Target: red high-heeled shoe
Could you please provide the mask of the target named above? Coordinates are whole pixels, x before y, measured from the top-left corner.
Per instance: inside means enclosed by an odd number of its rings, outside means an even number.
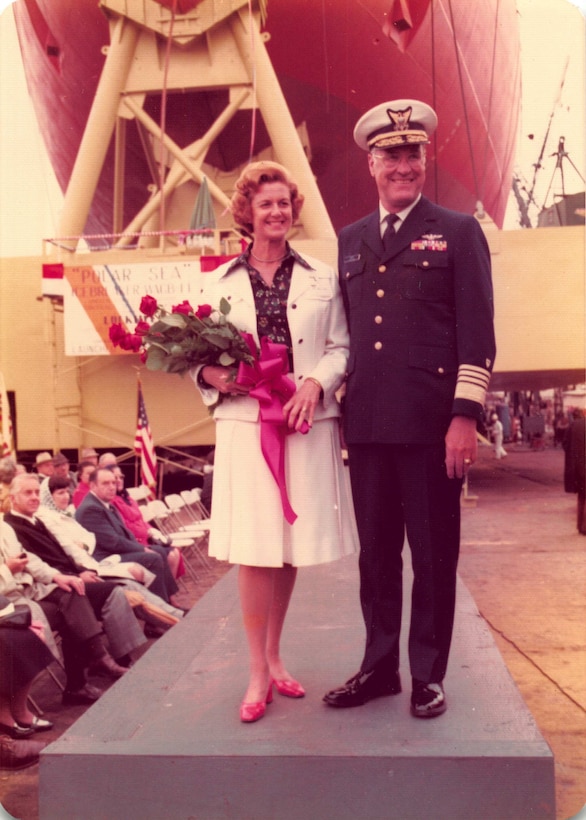
[[[293,679],[287,679],[277,680],[273,679],[272,684],[273,682],[277,690],[281,695],[292,698],[300,698],[304,697],[306,693],[305,690],[299,682]]]
[[[263,717],[265,713],[267,705],[273,702],[273,686],[271,681],[265,700],[258,702],[242,702],[240,706],[240,718],[241,722],[253,722],[257,721]]]

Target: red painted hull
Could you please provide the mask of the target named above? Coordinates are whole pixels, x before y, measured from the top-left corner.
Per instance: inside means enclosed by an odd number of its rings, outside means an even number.
[[[520,97],[519,43],[514,0],[456,0],[431,2],[404,54],[383,32],[385,17],[393,5],[392,0],[289,0],[285,3],[270,3],[266,30],[271,34],[267,47],[296,125],[305,121],[311,145],[313,170],[336,230],[374,208],[375,194],[362,151],[353,144],[352,131],[357,118],[367,109],[388,98],[415,97],[430,103],[438,111],[439,125],[435,143],[431,146],[426,195],[447,207],[472,213],[478,200],[501,227],[511,184]],[[43,136],[61,188],[66,189],[103,65],[102,47],[109,42],[107,21],[94,0],[16,0],[14,11],[29,90]],[[189,143],[202,133],[225,104],[224,92],[169,95],[166,130],[179,145]],[[250,134],[250,112],[241,112],[211,149],[206,161],[228,171],[248,159]],[[147,200],[150,178],[137,135],[130,129],[127,151],[128,186],[125,192],[125,217],[127,221]],[[111,231],[113,154],[110,150],[86,227],[88,234]],[[159,120],[159,99],[148,99],[146,109]],[[255,148],[260,151],[269,141],[261,126]],[[424,0],[404,0],[410,7],[425,6]]]

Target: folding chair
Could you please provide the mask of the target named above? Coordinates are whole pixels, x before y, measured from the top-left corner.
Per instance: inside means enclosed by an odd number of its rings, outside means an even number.
[[[194,539],[195,543],[186,551],[196,557],[207,573],[211,572],[211,565],[207,553],[207,541],[209,532],[209,528],[204,525],[202,521],[198,519],[186,503],[185,499],[179,494],[170,494],[165,497],[165,502],[168,506],[174,519],[180,529],[179,531]]]
[[[189,551],[194,545],[194,539],[189,533],[178,530],[171,514],[170,510],[162,500],[157,499],[149,502],[141,509],[144,520],[149,524],[157,528],[162,534],[171,537],[171,546],[181,549],[184,556],[184,562],[186,570],[194,582],[198,583],[200,579],[194,568],[187,558],[186,551]]]
[[[136,487],[128,487],[127,491],[130,497],[142,506],[147,504],[151,496],[151,489],[143,484]]]
[[[164,497],[164,501],[171,513],[174,521],[180,529],[188,527],[196,521],[196,519],[189,509],[183,497],[179,494],[170,494]]]
[[[193,488],[192,490],[186,491],[182,494],[191,511],[197,520],[209,521],[210,516],[209,511],[201,501],[201,497],[202,493],[201,488]]]

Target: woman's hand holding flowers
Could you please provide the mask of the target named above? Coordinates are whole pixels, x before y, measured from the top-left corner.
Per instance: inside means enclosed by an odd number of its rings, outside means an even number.
[[[245,394],[249,392],[251,386],[238,384],[234,378],[235,374],[234,369],[221,366],[208,365],[203,367],[201,371],[201,376],[206,384],[216,389],[223,394]]]

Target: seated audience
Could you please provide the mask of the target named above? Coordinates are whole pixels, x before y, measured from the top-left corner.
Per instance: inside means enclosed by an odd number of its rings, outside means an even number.
[[[84,460],[79,464],[78,471],[78,483],[72,497],[72,502],[75,509],[77,509],[85,496],[89,491],[89,477],[95,469],[95,465],[90,461]]]
[[[116,494],[112,501],[113,506],[117,509],[125,525],[132,533],[138,542],[146,546],[153,544],[164,547],[166,551],[166,556],[174,578],[179,578],[186,572],[180,550],[171,546],[171,539],[155,528],[150,526],[144,519],[139,505],[129,494],[124,485],[124,475],[121,467],[117,465],[109,469],[111,469],[116,478]]]
[[[106,452],[108,453],[104,453],[99,457],[98,464],[99,467],[111,467],[117,465],[117,459],[114,453],[110,452]]]
[[[64,454],[59,452],[54,456],[53,460],[54,470],[53,475],[67,478],[69,482],[70,499],[77,485],[77,479],[74,473],[70,471],[70,462]],[[41,482],[40,493],[41,503],[50,503],[50,496],[48,488],[48,483],[49,477],[47,477]]]
[[[11,482],[17,473],[17,463],[12,457],[5,457],[0,460],[0,514],[10,511],[10,500],[9,498]]]
[[[93,555],[96,543],[96,535],[84,528],[75,518],[68,506],[68,486],[67,479],[54,476],[49,480],[49,487],[53,504],[52,508],[41,505],[37,511],[36,515],[59,542],[62,549],[75,563],[77,567],[95,572],[101,577],[114,579],[125,588],[137,591],[151,607],[145,617],[143,613],[144,607],[136,607],[135,612],[146,621],[150,628],[161,626],[161,620],[152,616],[152,607],[157,607],[178,620],[182,617],[183,611],[172,606],[148,589],[155,578],[154,574],[136,562],[122,561],[120,555],[109,556],[100,562],[96,561]],[[152,638],[153,630],[149,628],[146,633]],[[169,623],[165,618],[165,626]]]
[[[75,518],[82,526],[95,534],[96,542],[94,556],[98,562],[111,555],[121,555],[124,560],[135,561],[151,570],[157,577],[150,589],[168,603],[178,589],[166,559],[165,547],[155,545],[147,546],[140,544],[123,522],[112,502],[116,494],[116,478],[110,469],[98,467],[90,477],[90,490],[75,513]]]
[[[138,625],[122,589],[114,583],[101,579],[97,573],[78,566],[65,552],[57,540],[36,515],[40,505],[38,478],[32,474],[15,477],[11,490],[12,511],[4,516],[4,521],[14,532],[22,548],[40,558],[50,572],[70,577],[76,582],[72,588],[89,602],[96,618],[103,621],[105,632],[115,657],[126,657],[146,640]],[[120,676],[124,670],[108,656],[102,666],[114,676]],[[46,574],[40,580],[45,580]]]
[[[30,711],[27,700],[31,686],[37,676],[50,664],[57,659],[50,650],[44,638],[44,625],[38,621],[33,622],[31,617],[30,625],[24,627],[10,626],[12,615],[16,615],[14,604],[4,595],[0,595],[0,604],[2,628],[0,630],[0,732],[15,738],[28,736],[37,731],[46,731],[52,728],[53,724],[36,716]]]
[[[39,624],[34,624],[35,628],[0,628],[0,768],[13,770],[25,768],[38,762],[40,752],[45,744],[29,739],[37,732],[47,731],[53,728],[53,722],[34,715],[29,708],[28,699],[31,687],[36,677],[56,659],[36,630],[41,628]],[[0,599],[0,610],[11,604],[10,600],[2,595]]]
[[[43,561],[33,553],[24,551],[14,531],[4,520],[0,524],[0,592],[16,604],[26,604],[31,610],[32,617],[46,625],[49,642],[54,654],[58,651],[51,643],[53,629],[61,635],[66,684],[62,699],[65,704],[92,703],[101,696],[102,690],[87,681],[86,671],[114,678],[120,678],[127,670],[115,661],[106,644],[105,629],[112,654],[120,653],[120,661],[128,662],[124,655],[146,640],[140,630],[138,640],[132,635],[137,623],[122,591],[118,588],[108,595],[103,608],[104,628],[97,618],[89,598],[85,593],[86,586],[81,577],[60,572]],[[87,588],[99,585],[88,583]],[[130,618],[126,614],[126,610],[130,610]]]
[[[53,475],[54,469],[53,457],[50,453],[45,451],[37,454],[35,461],[35,469],[37,473],[41,478]]]
[[[83,448],[81,452],[80,462],[87,462],[92,463],[94,467],[98,467],[98,455],[97,451],[93,448]]]
[[[77,479],[75,473],[70,470],[70,460],[62,453],[57,453],[54,457],[53,461],[54,465],[54,475],[67,478],[70,482],[72,493],[77,485]]]

